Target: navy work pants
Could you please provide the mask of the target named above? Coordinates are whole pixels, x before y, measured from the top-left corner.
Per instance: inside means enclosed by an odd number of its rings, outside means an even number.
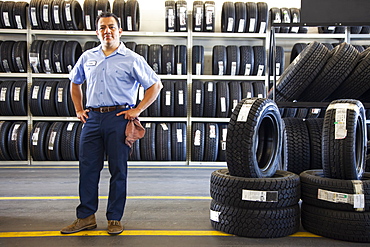
[[[125,143],[125,131],[128,120],[125,120],[123,116],[116,116],[116,114],[122,110],[120,109],[115,111],[104,113],[90,111],[88,114],[89,117],[83,127],[81,134],[79,160],[79,170],[80,176],[79,187],[80,203],[76,210],[77,218],[85,218],[95,213],[98,208],[98,195],[100,174],[104,164],[104,153],[106,152],[108,158],[109,170],[111,176],[110,181],[108,201],[106,212],[107,220],[121,220],[123,214],[126,201],[127,171],[127,162],[130,148]]]

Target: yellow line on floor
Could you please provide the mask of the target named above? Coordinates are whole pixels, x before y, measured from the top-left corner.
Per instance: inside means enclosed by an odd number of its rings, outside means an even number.
[[[224,233],[219,231],[211,231],[213,230],[205,231],[183,230],[126,230],[119,235],[126,236],[186,236],[190,237],[209,236],[232,236],[234,235]],[[58,231],[34,231],[30,232],[0,232],[0,238],[11,238],[34,237],[62,237],[85,236],[110,236],[106,231],[82,231],[77,233],[69,234],[62,234]],[[290,236],[291,237],[321,237],[307,232],[299,232]]]
[[[127,199],[147,199],[168,200],[210,200],[211,198],[212,197],[192,196],[128,196]],[[79,196],[26,196],[22,197],[0,197],[0,200],[72,200],[79,199]],[[99,196],[99,199],[108,199],[108,196]]]

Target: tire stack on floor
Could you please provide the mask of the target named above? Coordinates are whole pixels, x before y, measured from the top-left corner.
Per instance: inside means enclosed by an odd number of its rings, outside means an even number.
[[[228,129],[226,154],[228,168],[212,172],[210,190],[212,198],[210,216],[212,226],[217,230],[240,236],[249,237],[270,238],[287,236],[297,232],[300,224],[300,211],[298,203],[300,196],[300,180],[298,175],[290,172],[277,170],[282,144],[282,123],[279,111],[276,105],[272,100],[259,98],[243,99],[237,106],[232,114]]]
[[[322,142],[322,158],[323,170],[311,170],[300,173],[302,192],[302,213],[301,217],[303,226],[307,231],[330,238],[341,240],[356,242],[370,242],[370,173],[364,172],[365,168],[364,166],[367,146],[365,110],[360,101],[354,100],[338,100],[331,102],[326,112],[324,120]]]

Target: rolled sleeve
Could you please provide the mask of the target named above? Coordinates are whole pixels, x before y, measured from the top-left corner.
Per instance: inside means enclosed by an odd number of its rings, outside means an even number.
[[[81,55],[77,62],[71,71],[69,75],[69,80],[76,84],[82,84],[85,80],[86,79],[84,69],[84,55]]]
[[[145,90],[149,88],[154,84],[159,81],[160,81],[160,79],[156,73],[154,71],[147,63],[143,57],[139,56],[135,61],[133,64],[133,75],[136,81],[142,85],[143,86]]]

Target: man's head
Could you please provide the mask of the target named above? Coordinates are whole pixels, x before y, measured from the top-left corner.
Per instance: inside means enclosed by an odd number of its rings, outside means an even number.
[[[96,33],[99,39],[103,46],[118,46],[120,41],[120,37],[122,32],[122,30],[119,26],[119,20],[117,16],[112,13],[106,12],[102,12],[96,19]]]

